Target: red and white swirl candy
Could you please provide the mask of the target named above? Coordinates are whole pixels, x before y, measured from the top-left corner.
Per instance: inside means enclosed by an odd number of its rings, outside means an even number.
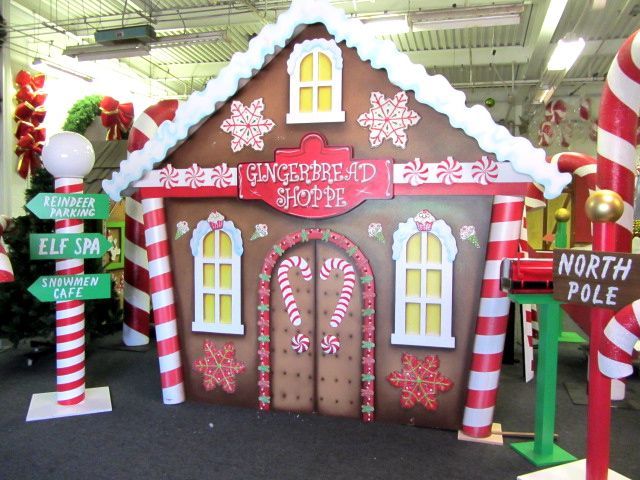
[[[167,189],[171,188],[179,184],[179,173],[171,164],[167,164],[165,167],[160,170],[160,181],[163,186]]]
[[[321,348],[324,354],[331,355],[335,354],[339,351],[340,347],[340,342],[338,338],[334,335],[328,334],[323,337],[321,341]]]
[[[288,277],[289,271],[293,268],[299,268],[302,274],[302,278],[306,281],[310,281],[312,277],[311,271],[305,259],[299,256],[292,256],[282,261],[278,269],[277,275],[279,285],[283,298],[286,310],[289,316],[289,319],[294,326],[300,326],[301,322],[301,317],[296,300],[295,300]]]
[[[554,123],[558,125],[565,119],[567,111],[567,107],[566,103],[562,100],[557,100],[548,103],[545,108],[545,119]]]
[[[194,189],[204,184],[206,180],[206,176],[204,170],[198,165],[194,163],[191,167],[189,167],[185,173],[185,179],[189,186]]]
[[[462,168],[461,164],[450,156],[448,156],[446,160],[441,161],[436,168],[436,177],[447,185],[451,185],[456,182],[460,181],[462,177]]]
[[[554,130],[553,125],[550,121],[546,121],[541,123],[538,132],[538,145],[542,147],[546,147],[550,145],[553,139],[554,135]]]
[[[330,321],[330,327],[338,327],[343,320],[347,311],[352,295],[356,279],[355,271],[352,265],[345,260],[338,258],[330,258],[325,261],[321,267],[320,276],[322,280],[328,279],[332,270],[336,269],[343,272],[343,286],[337,304]]]
[[[421,162],[419,158],[414,158],[414,160],[406,164],[403,171],[403,175],[404,179],[408,181],[412,186],[417,186],[426,182],[428,178],[428,168],[427,164]]]
[[[212,181],[213,185],[217,188],[224,188],[230,186],[233,180],[233,175],[226,163],[222,163],[222,164],[215,166],[212,171]]]
[[[498,167],[496,162],[483,155],[480,160],[476,161],[471,167],[472,173],[472,177],[476,183],[483,185],[487,185],[490,183],[495,181],[498,177]]]
[[[310,344],[310,340],[308,336],[301,333],[299,333],[291,338],[291,347],[296,353],[301,354],[306,352],[309,348]]]

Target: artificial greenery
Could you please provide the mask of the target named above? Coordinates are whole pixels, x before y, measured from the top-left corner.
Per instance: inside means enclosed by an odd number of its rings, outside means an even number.
[[[100,109],[99,105],[103,97],[99,95],[90,95],[76,102],[69,110],[68,115],[62,128],[62,130],[75,132],[80,134],[84,134],[95,118],[96,116],[100,115]]]
[[[8,247],[8,252],[14,272],[15,282],[0,284],[0,338],[8,338],[16,347],[20,340],[37,337],[53,340],[55,320],[55,303],[38,301],[26,290],[39,276],[55,274],[55,261],[30,260],[29,245],[29,233],[51,233],[54,228],[54,220],[40,220],[28,210],[27,214],[13,219],[14,226],[4,233],[4,239]],[[111,299],[92,300],[85,302],[85,330],[90,337],[97,337],[118,331],[122,324],[122,313],[112,284]],[[30,188],[26,190],[26,204],[39,192],[53,192],[53,177],[42,167],[32,175]],[[85,272],[90,273],[101,273],[103,269],[101,259],[85,260]],[[85,221],[85,232],[95,232],[100,227],[97,221]]]

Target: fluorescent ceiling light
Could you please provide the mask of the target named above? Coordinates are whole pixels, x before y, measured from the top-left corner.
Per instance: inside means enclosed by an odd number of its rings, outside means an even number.
[[[410,31],[410,27],[406,15],[395,15],[395,16],[367,19],[362,20],[366,28],[375,35],[408,33]]]
[[[98,44],[86,45],[68,47],[64,50],[63,55],[77,58],[78,61],[88,61],[118,58],[123,58],[148,55],[150,50],[150,46],[142,44],[112,45],[107,46]]]
[[[413,29],[420,30],[461,29],[461,28],[498,26],[519,24],[524,8],[524,4],[506,4],[508,5],[451,8],[435,10],[413,13],[409,15],[409,22]]]
[[[61,74],[78,78],[88,82],[93,81],[93,77],[64,65],[54,62],[49,59],[45,58],[36,57],[32,64],[32,68],[38,71],[58,78]]]
[[[581,37],[577,39],[569,41],[567,40],[559,40],[551,57],[547,66],[547,70],[554,71],[569,70],[573,65],[585,47],[585,40]]]
[[[227,32],[223,29],[218,31],[217,31],[175,35],[160,37],[153,41],[147,44],[152,48],[159,48],[174,47],[197,44],[209,43],[226,39]]]

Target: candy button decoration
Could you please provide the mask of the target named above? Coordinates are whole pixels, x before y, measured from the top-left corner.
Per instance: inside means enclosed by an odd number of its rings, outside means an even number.
[[[325,355],[334,355],[339,351],[340,347],[340,342],[338,338],[333,335],[325,335],[321,341],[321,349]]]
[[[291,347],[296,353],[301,354],[306,352],[309,348],[310,344],[310,340],[308,336],[301,333],[299,333],[291,338]]]

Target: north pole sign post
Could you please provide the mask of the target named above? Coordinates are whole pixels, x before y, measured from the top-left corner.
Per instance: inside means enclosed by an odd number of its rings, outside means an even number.
[[[553,254],[553,298],[564,303],[576,304],[592,307],[601,307],[617,310],[637,299],[640,285],[640,256],[632,254],[556,249]]]
[[[109,214],[109,200],[107,194],[86,194],[82,193],[74,194],[52,193],[39,193],[30,201],[25,206],[40,219],[106,219]]]
[[[85,274],[81,275],[63,275],[41,276],[27,289],[32,294],[39,300],[43,302],[101,299],[109,297],[111,292],[111,278],[110,274]]]
[[[112,247],[112,243],[103,235],[99,233],[76,233],[72,234],[58,233],[49,233],[45,234],[31,234],[29,239],[30,241],[30,256],[32,260],[66,259],[71,258],[100,258]]]

